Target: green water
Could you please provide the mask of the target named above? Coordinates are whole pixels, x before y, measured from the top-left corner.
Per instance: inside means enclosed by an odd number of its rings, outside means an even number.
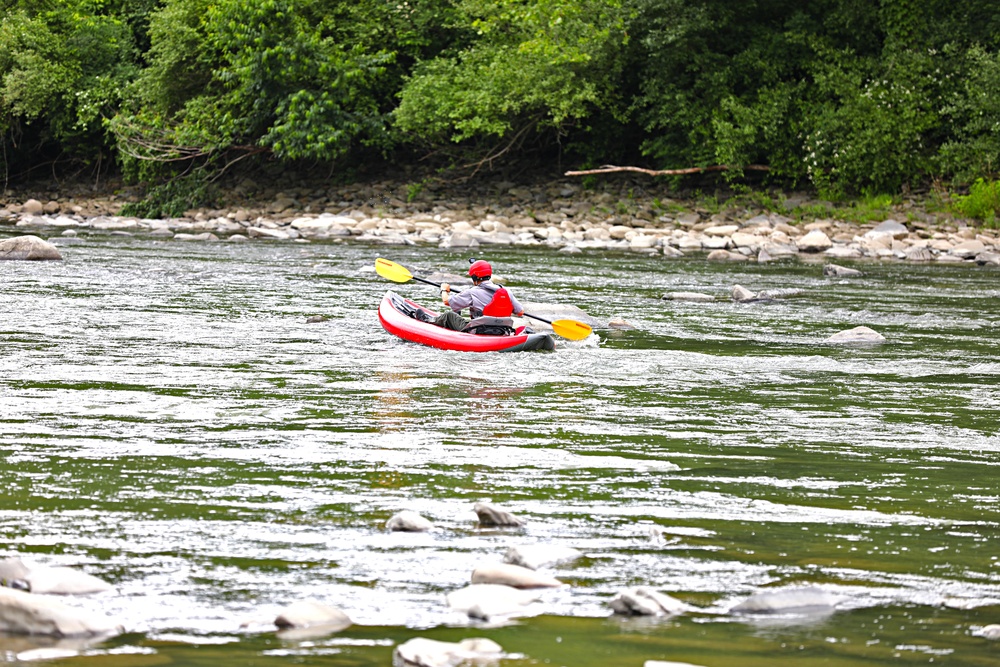
[[[422,269],[461,271],[467,256],[434,248],[320,244],[189,244],[104,235],[64,248],[65,262],[0,262],[0,457],[0,555],[78,568],[114,583],[114,592],[66,602],[110,615],[127,633],[56,663],[78,665],[389,665],[394,645],[416,636],[450,640],[487,636],[505,648],[504,665],[639,666],[651,659],[710,666],[761,665],[1000,664],[1000,644],[978,636],[979,628],[1000,621],[998,378],[999,273],[992,269],[933,265],[861,264],[863,279],[824,279],[821,262],[739,266],[627,254],[570,256],[536,249],[480,249],[522,300],[574,304],[600,319],[625,318],[635,330],[602,330],[584,342],[561,341],[555,353],[477,355],[434,350],[391,338],[379,325],[374,310],[387,288],[429,303],[437,297],[430,286],[386,284],[371,268],[378,255]],[[536,543],[576,547],[585,556],[548,571],[570,586],[544,592],[528,618],[485,626],[447,609],[443,595],[465,585],[477,564],[499,561],[510,545]],[[796,585],[818,585],[840,598],[836,613],[822,617],[740,617],[728,609],[757,591]],[[343,633],[303,641],[278,636],[270,622],[284,606],[306,597],[341,607],[356,623]],[[666,620],[611,617],[608,601],[621,589],[646,585],[696,606],[698,611]],[[523,529],[480,529],[471,506],[485,499],[529,521]],[[402,508],[418,511],[438,526],[428,534],[386,533],[383,523]],[[866,325],[888,338],[881,346],[838,346],[822,343],[834,332]],[[770,303],[735,304],[727,297],[732,286],[797,292]],[[0,661],[48,644],[44,639],[0,637]],[[720,297],[713,303],[668,303],[661,294],[695,290]]]

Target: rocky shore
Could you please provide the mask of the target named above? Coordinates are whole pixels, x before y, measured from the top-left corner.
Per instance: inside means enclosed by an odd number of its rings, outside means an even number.
[[[386,181],[333,187],[262,188],[248,180],[230,189],[226,208],[190,210],[181,218],[145,219],[120,215],[122,207],[137,196],[122,190],[101,193],[7,192],[0,202],[0,231],[30,234],[46,233],[55,244],[72,242],[71,238],[83,233],[139,234],[179,241],[230,241],[359,242],[469,248],[491,245],[542,246],[569,253],[589,251],[627,251],[672,257],[703,253],[710,261],[761,262],[811,255],[831,260],[862,259],[964,263],[1000,266],[1000,235],[963,219],[927,211],[910,201],[893,209],[883,220],[863,223],[823,216],[824,204],[800,194],[783,197],[780,213],[757,206],[727,206],[714,211],[632,182],[605,184],[586,190],[578,180],[562,179],[525,185],[500,180],[452,188],[429,184]]]

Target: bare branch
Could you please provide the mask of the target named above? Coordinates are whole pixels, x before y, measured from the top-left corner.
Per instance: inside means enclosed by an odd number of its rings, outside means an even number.
[[[734,167],[726,165],[717,165],[706,167],[695,167],[679,169],[654,170],[631,166],[624,166],[604,165],[596,169],[564,172],[566,176],[576,176],[622,172],[626,171],[644,173],[652,176],[669,175],[681,175],[720,171],[739,168],[744,170],[761,171],[769,171],[769,167],[765,165],[747,165],[740,167]]]

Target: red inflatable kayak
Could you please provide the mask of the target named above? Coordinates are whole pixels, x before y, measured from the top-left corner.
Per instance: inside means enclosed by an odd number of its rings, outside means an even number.
[[[456,331],[440,327],[426,320],[432,320],[439,314],[404,298],[390,290],[386,292],[379,308],[379,320],[386,331],[406,340],[442,349],[473,352],[555,350],[555,341],[551,335],[544,333],[529,333],[523,326],[510,335],[486,335]]]

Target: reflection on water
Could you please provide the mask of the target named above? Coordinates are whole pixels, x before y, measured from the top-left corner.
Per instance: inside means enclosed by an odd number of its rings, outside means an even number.
[[[820,264],[733,266],[645,257],[560,257],[525,249],[496,250],[515,288],[533,301],[571,302],[603,320],[621,316],[637,327],[560,345],[554,354],[468,354],[432,350],[390,338],[374,313],[386,286],[370,268],[385,248],[311,245],[305,265],[297,244],[200,245],[103,236],[71,247],[62,263],[0,263],[6,294],[0,305],[0,431],[3,555],[82,569],[114,583],[114,593],[66,601],[122,619],[128,634],[94,645],[66,647],[40,638],[0,637],[0,656],[57,657],[34,649],[77,651],[112,664],[332,664],[386,665],[394,645],[416,635],[452,641],[486,635],[520,657],[511,664],[638,665],[649,659],[716,665],[767,663],[848,666],[895,660],[990,664],[997,648],[977,632],[1000,618],[995,470],[1000,461],[997,323],[995,273],[978,268],[871,264],[860,281],[825,280]],[[543,592],[536,617],[488,628],[447,609],[443,595],[466,584],[477,564],[499,561],[511,544],[575,546],[585,557],[549,571],[571,586]],[[843,600],[829,617],[734,617],[729,608],[763,588],[817,584]],[[299,599],[317,599],[344,609],[356,624],[339,635],[303,640],[275,634],[271,621],[283,607]],[[679,618],[611,618],[608,602],[620,589],[642,585],[670,594],[697,608]],[[520,529],[480,528],[471,505],[488,499],[529,521]],[[822,340],[857,324],[873,327],[888,339],[880,346],[832,346]],[[426,534],[387,533],[384,521],[401,509],[418,511],[437,526]],[[797,288],[795,298],[736,305],[724,297],[737,282],[754,290]],[[448,267],[463,259],[433,248],[401,248],[393,259],[414,265]],[[714,302],[690,304],[659,300],[669,290],[717,294]],[[433,298],[433,291],[412,283],[396,288],[418,300]],[[318,312],[332,319],[307,323]]]

